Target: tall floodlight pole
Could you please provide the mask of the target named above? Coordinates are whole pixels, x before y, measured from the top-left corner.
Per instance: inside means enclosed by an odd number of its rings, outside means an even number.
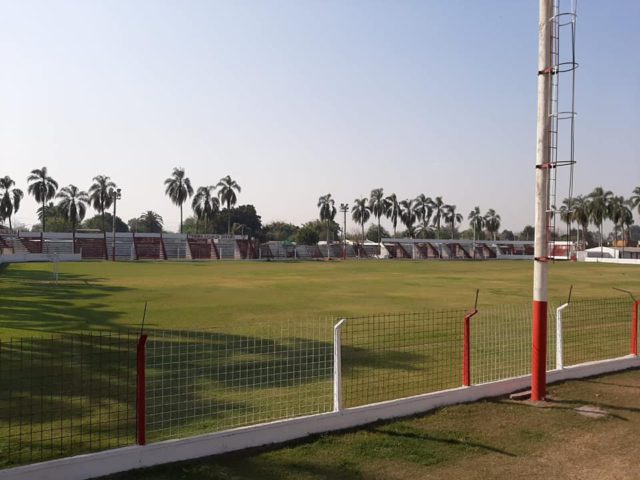
[[[551,79],[554,72],[551,62],[552,32],[552,0],[539,0],[538,73],[537,136],[535,183],[535,228],[532,323],[532,361],[531,400],[539,401],[544,399],[546,390],[547,303],[548,299],[548,238],[550,159],[550,107]]]
[[[340,208],[340,210],[343,214],[343,260],[346,260],[347,255],[346,254],[346,216],[349,209],[349,205],[346,203],[341,203]]]
[[[110,190],[113,197],[113,203],[114,211],[113,209],[112,230],[112,261],[116,261],[116,206],[117,200],[121,199],[121,189],[117,188],[116,190]]]

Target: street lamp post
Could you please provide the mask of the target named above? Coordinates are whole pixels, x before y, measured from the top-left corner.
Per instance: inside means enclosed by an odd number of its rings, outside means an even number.
[[[112,231],[112,261],[116,261],[116,206],[117,200],[121,199],[121,188],[114,189],[116,190],[111,190],[111,194],[113,199],[113,206]]]
[[[349,205],[346,203],[341,203],[340,206],[340,210],[343,214],[343,260],[346,260],[346,215],[349,209]]]

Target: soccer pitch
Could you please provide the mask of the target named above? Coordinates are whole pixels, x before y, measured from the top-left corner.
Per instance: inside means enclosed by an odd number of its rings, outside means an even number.
[[[139,328],[145,303],[148,302],[146,327],[197,330],[232,325],[236,328],[272,321],[307,321],[325,317],[372,315],[387,312],[408,312],[438,309],[464,309],[473,307],[476,288],[480,290],[479,306],[528,303],[531,298],[531,262],[519,261],[366,261],[298,262],[209,262],[205,263],[139,262],[88,262],[59,264],[59,281],[53,282],[53,264],[15,264],[4,267],[0,274],[0,338],[17,337],[93,329]],[[640,291],[640,277],[633,266],[558,262],[551,265],[550,300],[559,304],[565,300],[571,284],[576,300],[623,295],[612,287]]]

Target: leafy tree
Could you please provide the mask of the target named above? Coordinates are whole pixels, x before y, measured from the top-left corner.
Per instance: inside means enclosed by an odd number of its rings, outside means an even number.
[[[420,230],[422,238],[427,238],[429,232],[429,228],[428,226],[431,219],[432,214],[433,210],[432,211],[433,200],[423,194],[419,194],[415,200],[415,209],[417,220],[421,222],[421,226]]]
[[[22,190],[14,187],[16,183],[8,176],[0,178],[0,220],[4,221],[8,219],[9,226],[9,230],[12,231],[12,215],[18,212],[21,201],[24,195]]]
[[[162,233],[163,227],[163,218],[156,212],[149,210],[142,213],[139,218],[132,219],[128,222],[130,230],[136,233]]]
[[[371,224],[366,232],[366,239],[373,242],[377,243],[381,243],[381,239],[390,237],[390,233],[383,227],[378,228],[375,224]]]
[[[75,233],[77,225],[82,222],[85,216],[87,207],[89,203],[89,197],[87,193],[79,190],[76,186],[71,184],[69,186],[62,188],[56,197],[60,199],[58,206],[59,207],[63,217],[71,224],[72,232]]]
[[[509,241],[513,241],[515,240],[515,236],[513,232],[509,230],[506,229],[502,231],[502,232],[500,235],[501,240]]]
[[[89,200],[94,209],[98,211],[102,218],[101,230],[106,233],[105,212],[112,205],[114,193],[117,187],[115,183],[110,180],[110,177],[103,175],[99,175],[93,178],[93,183],[89,189]]]
[[[395,193],[393,193],[385,199],[386,203],[386,207],[385,216],[390,219],[393,226],[394,236],[395,237],[397,233],[397,224],[400,214],[400,206]]]
[[[386,214],[388,208],[388,204],[387,200],[384,196],[383,188],[372,189],[370,196],[369,202],[369,206],[371,213],[377,220],[378,234],[377,232],[376,238],[380,239],[383,238],[381,234],[381,217]]]
[[[444,217],[446,204],[443,201],[442,197],[438,195],[432,203],[433,219],[433,224],[436,228],[436,234],[438,239],[440,239],[440,231],[441,221]]]
[[[59,184],[52,178],[48,174],[47,166],[40,169],[33,169],[27,180],[30,183],[28,187],[28,193],[34,197],[37,203],[41,203],[42,215],[41,221],[42,223],[42,232],[46,231],[46,212],[45,203],[54,198]]]
[[[456,205],[446,205],[444,214],[446,222],[450,224],[451,228],[451,238],[454,239],[455,237],[455,224],[462,222],[463,218],[462,214],[456,212]]]
[[[180,233],[182,233],[183,219],[183,205],[189,197],[190,198],[193,194],[193,189],[191,185],[190,179],[185,176],[185,170],[182,168],[174,168],[171,177],[167,178],[164,183],[166,187],[165,194],[168,195],[172,202],[180,208]]]
[[[290,223],[280,221],[276,221],[268,224],[264,226],[263,230],[265,237],[267,241],[283,241],[287,240],[291,241],[294,240],[296,233],[299,229],[299,227]]]
[[[533,241],[535,238],[535,230],[533,226],[527,224],[519,235],[519,239],[522,241]]]
[[[239,226],[244,226],[245,233],[248,233],[252,237],[264,240],[264,236],[262,230],[262,225],[261,216],[258,215],[254,206],[250,204],[245,205],[241,205],[235,208],[228,209],[223,217],[221,212],[215,217],[213,222],[214,232],[222,232],[225,228],[225,219]]]
[[[499,230],[501,222],[501,217],[496,213],[494,209],[489,209],[485,216],[485,227],[490,236],[492,236],[493,240],[496,240],[496,234]]]
[[[113,216],[110,212],[105,212],[104,217],[100,214],[94,216],[85,220],[82,224],[82,228],[99,230],[104,228],[105,233],[113,230]],[[115,228],[116,232],[128,232],[129,230],[128,226],[120,217],[116,216]]]
[[[320,238],[320,234],[317,228],[317,226],[310,222],[311,223],[306,223],[300,228],[296,231],[295,236],[295,243],[302,245],[316,245]]]
[[[400,217],[403,224],[407,229],[407,233],[410,238],[415,238],[415,224],[417,217],[415,209],[415,205],[414,201],[410,199],[406,199],[399,202],[400,210]]]
[[[64,217],[60,207],[52,202],[50,202],[43,207],[39,207],[37,210],[37,214],[40,222],[33,225],[31,231],[38,232],[42,231],[42,222],[43,216],[47,218],[47,225],[49,225],[50,231],[57,232],[71,232],[72,230],[70,223]]]
[[[356,223],[361,225],[362,233],[362,238],[364,241],[365,235],[365,231],[364,224],[369,220],[371,212],[369,207],[367,198],[356,198],[353,205],[351,210],[352,218]]]
[[[219,212],[220,202],[215,193],[215,186],[204,186],[198,188],[192,202],[192,208],[199,222],[204,223],[204,232],[208,233],[208,224],[213,221],[215,217]]]
[[[332,197],[330,193],[319,197],[318,201],[317,206],[320,210],[319,214],[320,220],[326,222],[327,242],[327,246],[329,245],[329,228],[330,222],[333,222],[336,214],[335,202]],[[331,249],[327,248],[327,256],[330,256],[330,250]]]
[[[231,208],[236,204],[237,200],[236,192],[240,193],[241,189],[240,185],[228,175],[220,180],[216,187],[219,188],[218,195],[221,202],[226,205],[226,207],[228,218],[228,233],[231,234]]]

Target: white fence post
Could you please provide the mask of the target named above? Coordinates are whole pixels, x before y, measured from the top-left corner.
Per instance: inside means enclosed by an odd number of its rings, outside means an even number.
[[[570,304],[566,303],[556,309],[556,369],[560,370],[564,368],[563,355],[563,328],[562,313],[565,308]]]
[[[342,385],[341,350],[341,332],[342,326],[346,323],[346,319],[341,319],[334,327],[334,340],[333,349],[334,347],[333,355],[334,359],[333,368],[333,408],[334,412],[338,412],[342,410],[343,406],[342,399]]]

